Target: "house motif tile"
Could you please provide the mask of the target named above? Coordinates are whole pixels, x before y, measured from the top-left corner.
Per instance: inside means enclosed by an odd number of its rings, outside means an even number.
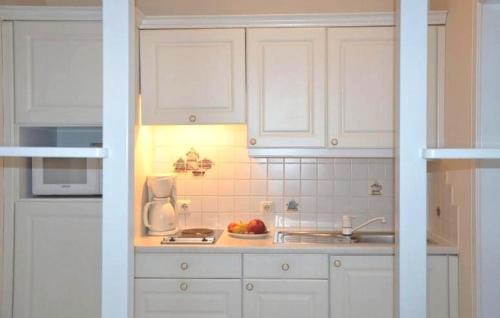
[[[203,176],[207,170],[211,169],[215,165],[209,158],[204,158],[200,160],[200,156],[198,152],[192,147],[186,154],[185,159],[181,157],[173,164],[174,170],[177,173],[182,173],[191,172],[195,176]]]

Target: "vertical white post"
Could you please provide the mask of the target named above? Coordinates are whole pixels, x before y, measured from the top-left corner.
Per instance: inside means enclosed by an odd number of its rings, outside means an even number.
[[[476,177],[476,259],[477,291],[477,318],[498,317],[500,312],[500,267],[500,250],[498,246],[500,239],[500,215],[499,211],[500,199],[498,191],[498,181],[500,177],[500,160],[479,162]],[[500,148],[500,129],[498,122],[500,115],[500,92],[499,88],[500,72],[500,3],[479,3],[480,20],[478,46],[479,62],[478,83],[479,87],[477,109],[478,118],[476,136],[476,143],[478,148]]]
[[[135,101],[134,63],[135,9],[134,0],[103,0],[103,102],[104,106],[103,119],[103,135],[104,147],[109,149],[109,157],[103,161],[103,194],[102,297],[102,318],[125,318],[132,317],[133,295],[132,291],[133,283],[133,250],[132,235],[133,221],[131,212],[133,208],[133,132]]]
[[[397,111],[399,119],[397,143],[398,147],[397,156],[397,188],[399,192],[397,205],[399,213],[397,229],[398,235],[396,262],[397,275],[396,284],[396,316],[403,318],[426,318],[426,262],[427,196],[426,161],[422,158],[421,150],[426,148],[427,70],[427,31],[428,1],[418,0],[399,0],[398,11],[398,24],[399,46],[398,52],[399,60],[399,95],[397,99],[399,106]]]

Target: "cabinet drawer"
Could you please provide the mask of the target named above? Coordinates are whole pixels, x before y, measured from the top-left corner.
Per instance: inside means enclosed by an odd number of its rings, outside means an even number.
[[[148,253],[140,254],[136,254],[135,277],[154,278],[214,278],[240,278],[241,274],[241,256],[238,254],[179,254],[157,253]]]
[[[324,279],[328,279],[328,256],[317,254],[285,254],[279,255],[257,254],[252,254],[248,255],[244,255],[244,277],[249,278],[287,278]]]
[[[215,317],[226,318],[241,318],[241,281],[238,279],[135,279],[135,318],[142,318],[175,317],[186,317],[211,318]]]

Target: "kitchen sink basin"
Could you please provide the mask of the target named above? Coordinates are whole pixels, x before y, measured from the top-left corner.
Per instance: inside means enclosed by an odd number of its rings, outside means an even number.
[[[355,233],[350,237],[341,235],[341,232],[335,231],[304,231],[282,230],[280,231],[276,231],[274,238],[274,243],[288,243],[321,244],[393,244],[395,241],[394,233],[390,232],[361,232]]]

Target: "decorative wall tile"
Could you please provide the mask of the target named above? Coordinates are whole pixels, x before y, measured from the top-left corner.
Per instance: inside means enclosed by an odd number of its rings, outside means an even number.
[[[181,215],[178,220],[182,227],[197,227],[201,226],[225,228],[230,221],[247,221],[251,218],[260,217],[270,226],[312,228],[327,230],[339,229],[342,215],[347,214],[358,216],[354,221],[355,226],[371,217],[384,216],[391,221],[384,225],[378,224],[371,225],[370,229],[381,230],[391,230],[393,226],[393,188],[393,161],[388,159],[310,158],[249,158],[246,146],[246,127],[235,125],[222,126],[162,126],[154,127],[153,141],[152,168],[154,174],[171,173],[172,165],[185,150],[193,147],[204,157],[210,158],[214,162],[214,166],[206,172],[204,177],[197,177],[184,173],[178,173],[177,190],[178,198],[191,200],[190,213]],[[272,212],[267,214],[260,213],[260,203],[264,200],[270,200],[274,203]],[[376,196],[369,195],[370,185],[377,181],[383,186],[382,195]],[[441,223],[444,231],[452,232],[456,225],[452,227],[453,218],[447,219],[443,215]],[[298,211],[287,211],[286,203],[294,199],[298,204]]]

